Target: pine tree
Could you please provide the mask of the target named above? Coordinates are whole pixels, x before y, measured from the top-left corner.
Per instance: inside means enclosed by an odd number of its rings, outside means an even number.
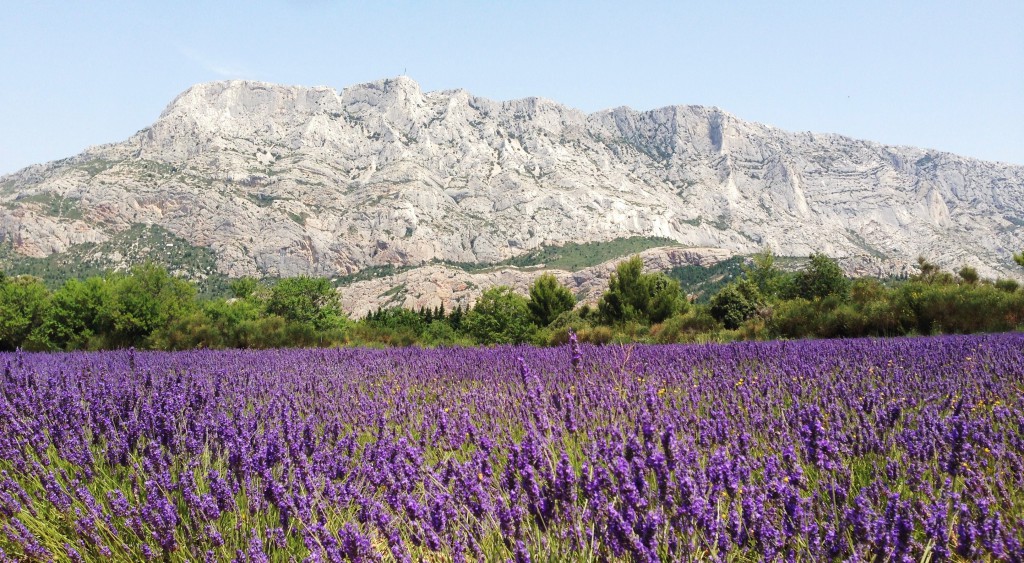
[[[571,310],[575,304],[575,298],[569,290],[558,282],[554,275],[546,273],[538,277],[530,288],[528,306],[534,321],[538,326],[543,327],[548,325],[563,312]]]

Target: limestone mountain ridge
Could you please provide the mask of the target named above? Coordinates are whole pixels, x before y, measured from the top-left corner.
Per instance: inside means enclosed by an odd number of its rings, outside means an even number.
[[[982,161],[935,150],[889,146],[832,134],[796,133],[742,120],[713,106],[673,106],[643,111],[622,107],[589,114],[539,97],[497,102],[459,90],[424,92],[411,78],[399,77],[344,88],[283,86],[242,80],[199,84],[176,97],[154,123],[122,142],[93,147],[67,159],[29,167],[0,178],[0,238],[22,255],[56,255],[83,243],[100,243],[135,225],[155,225],[214,254],[222,275],[272,277],[302,274],[336,277],[379,266],[412,267],[445,264],[496,264],[540,248],[634,237],[669,239],[676,247],[714,249],[713,256],[754,252],[766,247],[781,255],[801,256],[820,251],[839,258],[847,270],[881,275],[908,272],[919,254],[948,269],[971,264],[985,277],[1020,276],[1009,255],[1024,248],[1024,166]]]

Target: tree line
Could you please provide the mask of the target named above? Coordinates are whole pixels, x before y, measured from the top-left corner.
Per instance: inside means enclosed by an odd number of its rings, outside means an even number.
[[[230,297],[200,299],[194,285],[151,263],[123,272],[70,280],[51,292],[38,277],[0,275],[0,350],[92,350],[130,347],[169,350],[200,348],[257,348],[327,346],[427,346],[529,343],[552,346],[566,342],[570,328],[584,342],[697,342],[781,338],[817,338],[1009,331],[1024,328],[1024,293],[1014,279],[984,280],[970,267],[947,273],[921,257],[916,274],[904,280],[848,279],[834,259],[814,253],[803,267],[794,271],[781,270],[770,251],[754,255],[738,278],[718,290],[706,304],[696,304],[677,280],[662,272],[645,272],[639,256],[620,262],[595,306],[577,303],[576,297],[551,274],[540,274],[524,296],[503,285],[487,289],[471,308],[409,310],[398,307],[377,310],[360,319],[349,319],[342,310],[339,293],[328,279],[299,276],[270,283],[247,277],[230,281]],[[1013,258],[1024,267],[1024,251]]]

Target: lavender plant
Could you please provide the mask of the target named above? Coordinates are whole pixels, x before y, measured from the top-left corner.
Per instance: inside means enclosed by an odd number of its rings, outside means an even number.
[[[746,343],[692,346],[588,346],[572,341],[563,348],[214,351],[0,355],[0,560],[33,561],[488,561],[871,560],[1021,560],[1024,552],[1024,334],[904,339]]]

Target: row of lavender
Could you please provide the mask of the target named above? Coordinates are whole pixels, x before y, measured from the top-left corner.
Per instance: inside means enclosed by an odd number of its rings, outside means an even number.
[[[1024,334],[912,339],[746,343],[729,345],[397,350],[308,350],[42,355],[0,354],[3,375],[0,402],[0,560],[169,560],[174,561],[507,560],[847,559],[901,560],[975,558],[1021,560],[1024,538]]]

